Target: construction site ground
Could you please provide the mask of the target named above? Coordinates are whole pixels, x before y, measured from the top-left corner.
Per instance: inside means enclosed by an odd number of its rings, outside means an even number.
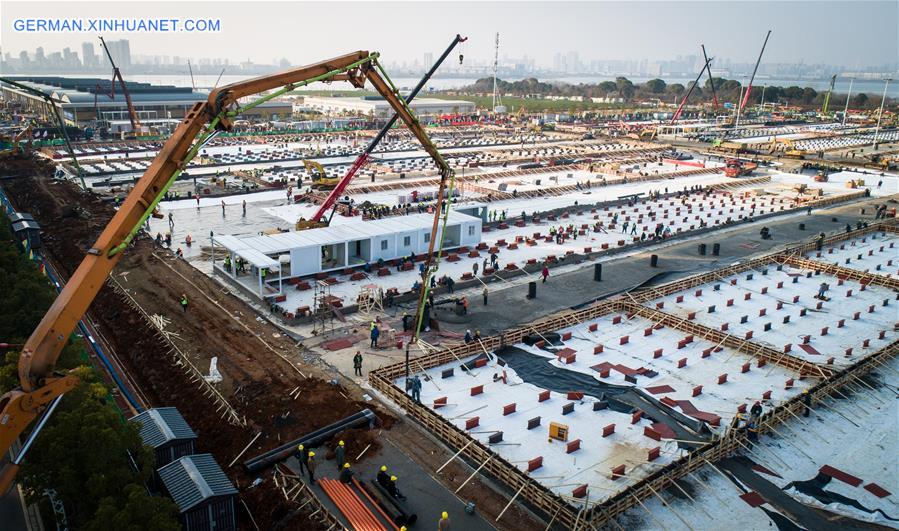
[[[602,261],[602,282],[593,281],[594,266],[587,262],[561,270],[553,269],[545,284],[536,275],[521,277],[505,282],[490,284],[487,306],[483,304],[480,287],[455,294],[466,294],[471,301],[468,315],[462,316],[440,311],[436,314],[442,334],[433,333],[422,336],[432,345],[459,342],[466,330],[478,330],[486,337],[534,320],[541,316],[571,308],[576,308],[651,281],[667,282],[772,252],[790,245],[810,240],[822,231],[828,235],[845,231],[846,223],[855,227],[857,221],[873,221],[873,205],[887,203],[891,207],[899,205],[895,197],[869,198],[815,210],[809,216],[804,212],[736,226],[705,234],[680,238],[628,254]],[[357,349],[363,353],[365,371],[402,361],[406,352],[392,345],[370,350],[367,335],[358,340],[346,348],[331,350],[320,348],[324,361],[347,375],[352,375],[352,358]],[[402,312],[414,313],[414,302],[388,309],[382,316],[390,327],[401,330]],[[350,331],[338,328],[333,334],[311,340],[313,344],[328,343],[336,338],[345,337],[355,339]],[[537,281],[537,298],[532,300],[527,297],[529,281]],[[758,236],[761,226],[770,227],[772,238],[764,241]],[[720,255],[711,256],[712,243],[721,243]],[[707,255],[698,255],[698,243],[707,243]],[[657,267],[649,267],[650,257],[653,253],[659,257]],[[420,351],[413,346],[412,356],[421,355]],[[806,225],[804,230],[799,229],[800,222]],[[356,377],[361,385],[365,379]]]
[[[129,248],[89,310],[87,317],[144,402],[145,407],[176,406],[198,435],[198,452],[211,452],[241,492],[240,499],[248,508],[237,507],[239,527],[314,529],[320,524],[307,519],[311,510],[297,511],[300,503],[287,504],[266,471],[257,476],[264,481],[253,487],[256,476],[245,472],[240,462],[368,407],[377,413],[380,421],[379,429],[338,434],[346,439],[348,456],[356,456],[368,447],[362,459],[366,471],[401,455],[414,456],[400,467],[412,488],[429,501],[419,511],[428,518],[441,507],[448,508],[455,519],[464,518],[462,499],[426,477],[453,455],[417,426],[398,421],[391,412],[366,399],[361,388],[350,385],[316,355],[255,313],[249,306],[206,275],[158,247],[149,238],[140,238]],[[41,225],[44,250],[52,266],[67,279],[115,212],[111,204],[69,182],[50,179],[46,166],[34,164],[22,172],[30,175],[1,183],[19,211],[30,212]],[[186,369],[170,353],[176,346],[200,372],[207,374],[211,357],[216,357],[225,380],[215,386],[247,425],[230,424],[207,394],[204,385],[193,380]],[[464,499],[478,501],[478,512],[496,516],[509,501],[479,476],[465,485]],[[441,479],[447,486],[460,485],[471,472],[457,460],[445,468]],[[483,526],[513,529],[531,517],[519,506],[508,509],[501,525],[492,522]],[[257,433],[262,433],[233,466],[229,466]],[[182,293],[190,299],[186,313],[178,305]],[[333,450],[323,449],[325,459],[333,458]],[[322,460],[325,470],[334,462]],[[118,285],[124,293],[119,293],[111,286]]]
[[[234,481],[258,524],[265,529],[277,525],[288,512],[270,481],[248,490],[252,477],[244,473],[239,465],[227,467],[257,432],[263,433],[243,457],[253,456],[368,407],[378,412],[382,424],[389,429],[394,419],[362,399],[360,392],[329,383],[321,366],[302,354],[302,347],[256,316],[240,300],[228,294],[206,276],[170,255],[158,254],[151,241],[143,238],[130,247],[112,276],[147,314],[165,318],[164,334],[155,329],[108,285],[102,289],[88,313],[101,335],[148,401],[147,406],[176,406],[198,435],[198,451],[212,453]],[[45,248],[57,270],[66,277],[70,275],[113,213],[112,206],[80,191],[74,184],[36,176],[4,181],[3,185],[19,209],[30,213],[42,224]],[[210,357],[217,356],[220,369],[227,379],[219,385],[222,394],[247,422],[246,427],[235,426],[219,417],[216,406],[182,368],[173,364],[167,337],[202,370],[207,371]],[[361,432],[350,443],[350,452],[370,444],[378,445],[373,432]],[[182,312],[177,302],[182,292],[191,300],[187,312]],[[238,510],[238,517],[249,527],[246,511]],[[287,395],[296,389],[300,391],[296,401]]]

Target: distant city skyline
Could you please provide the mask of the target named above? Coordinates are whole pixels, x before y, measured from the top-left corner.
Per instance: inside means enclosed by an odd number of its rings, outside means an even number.
[[[572,51],[555,53],[551,64],[539,64],[533,57],[514,57],[502,52],[499,62],[499,74],[514,77],[533,75],[605,75],[626,74],[644,77],[676,77],[694,74],[702,67],[702,58],[699,54],[681,55],[659,60],[582,59],[579,51]],[[291,62],[284,57],[274,63],[233,62],[226,58],[203,58],[132,53],[129,39],[105,40],[115,62],[124,73],[135,75],[150,73],[183,73],[189,61],[195,73],[218,73],[223,69],[232,74],[248,73],[292,66]],[[81,54],[69,47],[53,52],[39,46],[32,51],[22,50],[16,55],[4,50],[2,57],[4,72],[9,74],[74,73],[107,73],[111,67],[99,39],[96,44],[87,40],[80,44]],[[792,79],[820,79],[834,74],[873,79],[892,75],[889,64],[867,66],[850,70],[844,65],[764,62],[760,67],[759,75]],[[492,60],[474,60],[470,58],[462,65],[448,63],[441,69],[443,75],[470,77],[492,74]],[[755,63],[741,63],[725,58],[716,58],[713,62],[713,75],[720,77],[738,77],[748,75]],[[384,61],[394,71],[416,74],[430,67],[434,60],[434,52],[424,52],[421,61]]]
[[[466,56],[462,66],[455,60],[446,62],[439,73],[444,76],[477,77],[492,74],[495,32],[500,32],[500,77],[590,74],[677,77],[693,74],[702,66],[700,44],[706,44],[715,75],[738,78],[750,73],[767,29],[774,30],[759,71],[762,76],[786,78],[823,78],[835,74],[869,73],[873,76],[894,76],[899,68],[899,3],[890,1],[732,2],[585,2],[475,3],[301,2],[297,3],[255,2],[253,10],[231,2],[3,2],[1,56],[5,73],[104,73],[109,64],[94,32],[13,32],[13,21],[52,14],[56,17],[220,17],[220,33],[112,33],[104,35],[118,64],[126,74],[186,72],[188,59],[197,72],[237,74],[264,72],[272,68],[308,63],[357,49],[378,50],[392,71],[419,74],[435,59],[455,31],[471,37],[459,50]]]

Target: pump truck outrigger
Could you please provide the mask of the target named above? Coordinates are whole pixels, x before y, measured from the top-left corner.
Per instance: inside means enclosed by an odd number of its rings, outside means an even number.
[[[41,420],[31,432],[18,456],[0,472],[0,493],[9,489],[27,450],[63,394],[78,384],[74,373],[62,374],[54,371],[54,366],[65,343],[114,268],[122,253],[133,240],[173,183],[206,142],[219,131],[230,130],[236,116],[278,96],[314,82],[349,81],[354,87],[361,88],[369,81],[418,139],[440,168],[441,180],[425,279],[430,275],[430,258],[442,209],[441,204],[447,179],[453,174],[379,63],[377,52],[357,51],[333,59],[220,87],[211,92],[207,101],[197,103],[191,108],[143,175],[137,182],[23,347],[18,364],[20,387],[0,397],[0,452],[6,453],[18,437],[34,419],[43,413]],[[266,94],[250,102],[240,103],[243,99],[262,92]]]

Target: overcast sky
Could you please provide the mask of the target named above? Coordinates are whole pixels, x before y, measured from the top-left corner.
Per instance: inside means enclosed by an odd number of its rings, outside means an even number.
[[[565,2],[252,2],[132,2],[44,2],[36,0],[17,2],[3,0],[0,44],[4,53],[44,47],[47,53],[69,46],[80,53],[80,42],[97,40],[95,33],[25,33],[12,31],[14,19],[37,17],[220,17],[222,32],[215,34],[104,34],[108,39],[129,38],[133,54],[223,58],[267,63],[283,57],[297,65],[359,49],[380,51],[387,61],[419,60],[424,52],[440,53],[456,32],[471,37],[463,52],[469,57],[484,60],[491,58],[495,31],[501,33],[501,53],[515,58],[526,54],[543,64],[550,64],[556,52],[578,51],[581,59],[667,59],[679,54],[699,54],[699,43],[705,43],[710,55],[748,62],[754,61],[767,29],[774,30],[765,56],[768,62],[826,63],[850,67],[896,63],[899,52],[899,1],[757,2],[753,1]]]

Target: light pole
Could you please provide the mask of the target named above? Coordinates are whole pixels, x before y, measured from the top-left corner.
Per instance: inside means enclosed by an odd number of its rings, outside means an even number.
[[[874,135],[874,143],[873,147],[876,152],[878,145],[878,136],[881,123],[888,86],[892,78],[888,78],[884,80],[885,84],[876,127]]]
[[[848,112],[848,108],[851,96],[852,89],[854,81],[854,78],[850,78],[850,85],[848,90],[846,102],[844,110],[844,116],[843,114],[841,125],[845,126],[847,118]]]

